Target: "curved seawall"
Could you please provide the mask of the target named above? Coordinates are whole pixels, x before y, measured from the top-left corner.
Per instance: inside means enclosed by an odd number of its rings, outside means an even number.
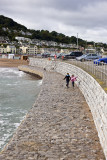
[[[45,60],[44,61],[36,59],[31,59],[30,62],[30,66],[20,66],[19,70],[26,72],[37,74],[43,78],[43,82],[42,86],[41,91],[35,103],[20,125],[13,137],[9,143],[0,154],[0,160],[22,160],[20,159],[27,160],[58,160],[71,160],[90,159],[88,160],[96,159],[100,159],[104,160],[105,158],[101,147],[98,138],[96,129],[94,125],[92,115],[83,95],[77,86],[73,89],[71,86],[67,89],[65,85],[64,77],[61,72],[65,75],[68,70],[73,73],[72,66],[66,66],[66,70],[64,70],[64,63],[58,63]],[[79,86],[82,82],[76,84]],[[41,69],[37,67],[42,67]]]
[[[31,58],[30,61],[30,65],[33,66],[41,66],[46,69],[51,71],[54,70],[59,73],[63,74],[64,75],[68,72],[71,74],[73,74],[78,77],[78,79],[77,84],[80,89],[82,92],[86,100],[86,101],[90,108],[94,121],[95,125],[97,129],[99,138],[104,151],[106,158],[107,156],[107,95],[100,85],[99,85],[97,81],[86,72],[78,67],[75,66],[67,63],[56,61],[52,61],[41,59]]]

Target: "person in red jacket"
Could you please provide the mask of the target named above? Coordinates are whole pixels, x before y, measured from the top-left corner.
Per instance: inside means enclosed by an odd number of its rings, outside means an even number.
[[[57,59],[57,55],[55,53],[54,58]]]

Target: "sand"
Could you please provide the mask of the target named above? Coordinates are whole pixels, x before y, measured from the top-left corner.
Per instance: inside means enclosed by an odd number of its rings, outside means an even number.
[[[1,58],[0,61],[0,67],[17,67],[21,65],[28,65],[28,62],[24,60],[14,59],[5,59]]]

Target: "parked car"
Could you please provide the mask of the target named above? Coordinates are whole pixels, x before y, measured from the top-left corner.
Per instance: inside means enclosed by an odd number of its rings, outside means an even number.
[[[85,54],[81,56],[76,58],[76,60],[82,61],[93,60],[97,59],[102,58],[102,56],[95,54]]]
[[[78,51],[74,51],[76,52],[72,52],[69,54],[64,55],[64,58],[62,59],[75,59],[75,58],[80,56],[84,54],[83,53]]]
[[[103,57],[105,58],[102,58],[94,60],[94,64],[99,64],[97,65],[103,64],[107,64],[107,57]]]
[[[59,53],[57,56],[57,58],[62,58],[63,55],[63,57],[67,54],[65,53]]]
[[[50,55],[51,59],[53,57],[54,58],[56,54],[57,57],[57,53],[51,53]]]
[[[50,53],[42,53],[41,56],[43,58],[45,58],[50,57]]]

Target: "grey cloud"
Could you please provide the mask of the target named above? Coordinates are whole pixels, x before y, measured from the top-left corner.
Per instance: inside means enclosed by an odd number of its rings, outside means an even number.
[[[98,36],[105,35],[102,33],[101,33],[101,29],[105,31],[104,33],[107,34],[106,31],[107,22],[106,21],[107,14],[106,10],[107,6],[107,1],[105,0],[20,0],[16,1],[12,0],[1,0],[0,3],[0,14],[5,14],[3,15],[9,17],[31,29],[46,29],[51,31],[54,30],[61,32],[65,34],[70,35],[76,34],[76,32],[79,32],[82,37],[88,37],[92,34],[90,34],[93,30],[94,38],[95,38],[97,34]],[[85,36],[88,34],[89,36]]]

